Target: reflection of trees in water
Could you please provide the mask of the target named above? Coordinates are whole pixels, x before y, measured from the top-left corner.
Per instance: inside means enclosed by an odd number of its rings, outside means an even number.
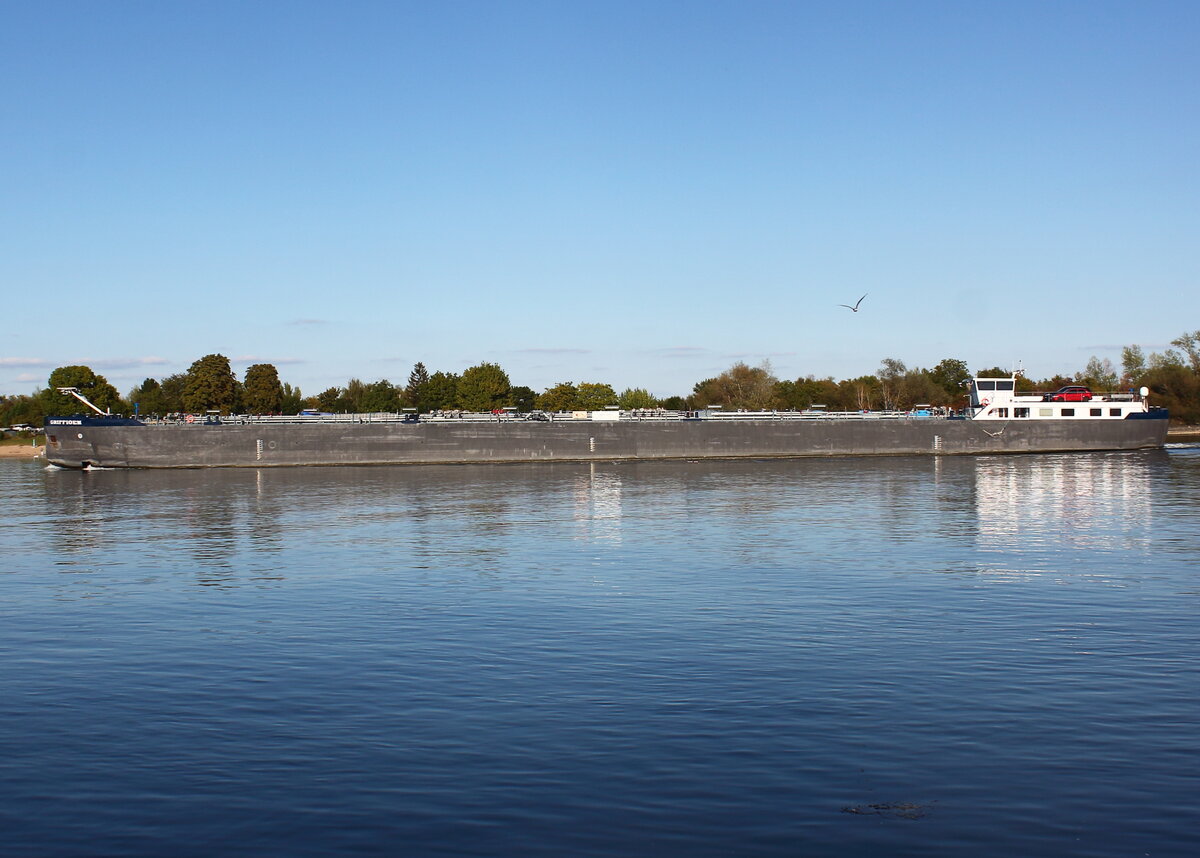
[[[101,475],[96,473],[59,470],[48,470],[45,481],[45,496],[49,512],[51,535],[56,552],[69,555],[101,555],[107,546],[111,531],[116,525],[118,516],[111,514],[105,496],[111,494],[104,482],[97,483]]]
[[[245,577],[280,577],[280,565],[265,562],[266,556],[281,549],[280,523],[284,498],[267,487],[257,471],[168,471],[97,470],[48,472],[45,481],[46,502],[58,524],[54,533],[55,550],[99,564],[125,564],[140,572],[187,574],[203,585],[230,585]]]

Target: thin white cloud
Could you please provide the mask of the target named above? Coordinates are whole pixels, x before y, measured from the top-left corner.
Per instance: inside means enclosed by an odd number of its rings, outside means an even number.
[[[557,355],[562,354],[590,354],[591,350],[587,349],[573,348],[525,348],[516,350],[515,353],[521,354]]]
[[[53,361],[40,358],[28,358],[16,357],[0,358],[0,366],[21,367],[50,367],[74,365],[81,365],[90,367],[94,369],[120,369],[143,366],[154,366],[165,365],[172,363],[165,358],[154,356],[143,357],[91,358],[77,358],[69,360]]]
[[[76,364],[88,366],[94,369],[124,369],[145,366],[161,366],[171,364],[169,360],[156,356],[141,357],[111,358],[83,359]]]
[[[40,382],[45,380],[43,376],[31,374],[32,373],[22,373],[16,376],[15,381],[23,383],[26,382]]]
[[[231,362],[241,364],[256,364],[260,363],[276,365],[292,365],[305,363],[305,360],[297,358],[265,358],[260,356],[250,355],[233,357]]]
[[[1118,351],[1124,349],[1128,344],[1123,345],[1103,344],[1096,344],[1094,345],[1085,345],[1077,347],[1079,351]],[[1147,349],[1152,350],[1172,348],[1171,344],[1140,344],[1144,351]]]
[[[667,358],[687,358],[706,357],[710,355],[711,351],[705,347],[683,346],[651,349],[646,353]]]

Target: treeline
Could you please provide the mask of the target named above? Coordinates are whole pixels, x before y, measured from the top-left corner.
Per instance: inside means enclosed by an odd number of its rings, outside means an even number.
[[[46,389],[30,395],[0,397],[0,425],[40,424],[46,415],[79,413],[84,406],[56,389],[75,386],[100,408],[115,413],[153,415],[215,411],[223,413],[296,414],[305,408],[337,413],[462,410],[479,412],[505,408],[552,411],[657,408],[680,410],[717,406],[727,409],[766,410],[801,410],[823,404],[829,411],[908,410],[919,403],[960,409],[965,403],[965,383],[972,375],[965,361],[947,357],[932,368],[908,368],[900,359],[886,358],[875,374],[837,381],[810,375],[791,380],[777,379],[768,363],[753,367],[740,361],[716,377],[698,381],[688,395],[657,398],[641,387],[618,391],[603,382],[563,382],[539,392],[513,383],[499,364],[484,362],[458,373],[430,371],[418,362],[403,385],[384,379],[369,383],[356,379],[305,398],[300,389],[282,381],[272,364],[253,364],[239,381],[225,356],[214,354],[197,359],[187,371],[157,380],[149,377],[123,397],[106,379],[86,366],[64,366],[51,372]],[[1171,409],[1173,420],[1200,424],[1200,330],[1178,337],[1165,352],[1146,354],[1139,345],[1124,348],[1120,371],[1107,359],[1091,358],[1083,370],[1070,377],[1058,375],[1038,380],[1019,377],[1018,392],[1051,391],[1068,384],[1085,384],[1098,392],[1149,387],[1154,403]],[[1009,371],[996,367],[978,370],[974,375],[1007,376]]]

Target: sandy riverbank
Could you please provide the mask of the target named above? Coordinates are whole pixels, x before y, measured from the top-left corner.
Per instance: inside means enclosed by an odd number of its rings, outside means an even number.
[[[19,445],[0,445],[0,458],[36,458],[44,455],[45,446]]]

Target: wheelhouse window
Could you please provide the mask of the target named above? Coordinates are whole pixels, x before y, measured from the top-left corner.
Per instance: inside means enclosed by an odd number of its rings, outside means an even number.
[[[1000,381],[996,382],[995,389],[999,391],[1012,391],[1014,388],[1014,382],[1010,380],[1008,381]]]

